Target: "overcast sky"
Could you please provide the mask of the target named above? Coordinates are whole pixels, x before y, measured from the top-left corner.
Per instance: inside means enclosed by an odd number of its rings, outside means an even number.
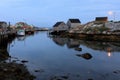
[[[52,27],[57,21],[61,21],[68,22],[66,21],[70,18],[78,18],[80,19],[82,23],[86,23],[95,19],[95,17],[108,16],[109,18],[109,20],[114,19],[114,15],[115,16],[115,20],[120,20],[120,0],[0,0],[0,21],[4,21],[8,22],[9,21],[13,24],[17,22],[22,21],[29,23],[27,24],[32,24],[41,27]],[[113,13],[112,15],[108,14],[109,11],[112,11]]]

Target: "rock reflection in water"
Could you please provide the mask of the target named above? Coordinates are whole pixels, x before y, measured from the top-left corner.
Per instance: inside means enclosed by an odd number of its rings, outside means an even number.
[[[74,48],[74,50],[78,50],[75,48],[79,48],[80,45],[85,45],[85,46],[94,50],[104,51],[108,52],[107,48],[111,48],[112,49],[111,52],[115,51],[118,52],[120,51],[120,43],[118,42],[105,42],[91,41],[80,40],[67,38],[62,38],[58,36],[54,37],[52,37],[54,42],[58,45],[62,46],[60,45],[64,46],[66,44],[68,48]]]
[[[104,51],[108,52],[107,48],[111,48],[113,50],[110,52],[114,51],[119,52],[120,50],[120,46],[117,46],[120,45],[120,43],[118,42],[105,42],[91,41],[82,41],[81,39],[80,44],[83,45],[84,45],[88,47],[89,48],[90,48],[94,50]],[[118,44],[118,45],[114,45],[117,44]],[[94,44],[94,45],[93,46],[93,44]]]
[[[76,56],[81,57],[87,60],[91,59],[92,57],[93,56],[89,53],[85,53],[83,54],[76,54]]]

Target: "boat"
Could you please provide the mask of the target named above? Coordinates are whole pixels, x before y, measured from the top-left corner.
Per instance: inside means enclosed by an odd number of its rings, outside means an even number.
[[[21,29],[17,31],[17,35],[20,36],[24,36],[25,34],[25,30]]]

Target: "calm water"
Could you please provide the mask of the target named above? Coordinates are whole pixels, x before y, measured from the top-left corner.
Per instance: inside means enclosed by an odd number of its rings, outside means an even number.
[[[58,78],[61,78],[63,80],[120,80],[120,43],[111,42],[105,42],[85,41],[72,39],[64,38],[57,37],[57,36],[52,38],[47,35],[47,32],[39,32],[29,36],[23,37],[18,37],[10,44],[9,55],[13,57],[15,57],[21,60],[26,60],[30,62],[26,63],[25,64],[31,73],[38,77],[34,80],[61,80]],[[88,53],[89,53],[88,58],[84,57],[84,54]],[[75,50],[78,48],[82,48],[82,51]],[[38,70],[38,72],[35,72],[35,70]],[[82,56],[77,56],[77,55],[81,55]]]

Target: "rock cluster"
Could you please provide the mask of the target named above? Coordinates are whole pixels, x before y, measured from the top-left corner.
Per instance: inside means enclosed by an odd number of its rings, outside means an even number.
[[[33,80],[35,77],[29,73],[29,72],[24,64],[11,62],[0,62],[0,80]]]

